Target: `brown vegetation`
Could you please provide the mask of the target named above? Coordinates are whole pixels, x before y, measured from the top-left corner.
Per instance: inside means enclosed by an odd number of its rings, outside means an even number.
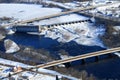
[[[31,65],[35,65],[37,64],[31,61],[26,62],[26,61],[19,60],[16,58],[11,54],[5,54],[5,53],[0,51],[0,58],[3,58],[9,60],[15,61],[27,64]]]
[[[70,39],[70,35],[64,34],[63,37],[65,40],[69,40]]]
[[[36,65],[41,63],[45,63],[53,60],[55,59],[49,54],[49,52],[43,49],[39,49],[37,50],[31,47],[27,47],[28,48],[30,49],[25,50],[26,47],[24,46],[22,46],[20,45],[21,50],[20,51],[13,54],[7,54],[5,53],[0,51],[0,57],[6,59],[14,61],[20,62],[31,65]]]
[[[106,25],[106,29],[105,36],[104,34],[101,38],[103,42],[105,45],[106,46],[110,48],[116,47],[120,47],[120,34],[115,34],[114,36],[113,32],[115,31],[113,28],[114,25],[110,24],[108,24]]]
[[[49,52],[43,49],[37,49],[37,50],[31,47],[28,47],[26,48],[22,46],[20,51],[14,55],[17,59],[25,61],[31,61],[37,63],[44,63],[49,62],[54,60],[54,59],[50,54]]]
[[[54,70],[63,74],[68,75],[75,77],[79,79],[86,80],[98,80],[96,77],[91,74],[89,75],[86,71],[82,70],[84,71],[79,71],[72,68],[65,68],[55,67],[51,69]],[[69,80],[67,79],[62,79],[65,80]]]
[[[4,28],[0,27],[0,34],[5,35],[6,35],[6,30]]]

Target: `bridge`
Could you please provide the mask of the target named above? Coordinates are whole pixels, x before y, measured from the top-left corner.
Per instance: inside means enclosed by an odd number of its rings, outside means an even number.
[[[35,70],[41,68],[46,68],[54,66],[61,64],[70,62],[79,60],[88,58],[92,57],[99,56],[107,54],[109,54],[120,51],[120,47],[116,47],[118,48],[113,48],[105,50],[103,50],[96,52],[89,53],[81,55],[76,56],[61,60],[58,60],[50,62],[43,64],[38,65],[33,67],[27,68],[22,68],[23,70],[19,72],[14,72],[16,73],[11,74],[11,76],[21,73],[25,71],[29,71],[37,73],[42,74],[48,75],[55,76],[55,74],[51,74],[37,71]],[[0,65],[10,66],[12,65],[1,64]],[[8,78],[8,76],[7,76],[2,79]],[[13,65],[12,67],[14,67]]]
[[[93,17],[94,15],[94,18],[104,21],[108,20],[106,21],[112,21],[116,23],[119,23],[120,22],[120,18],[115,17],[111,16],[108,16],[104,14],[95,13],[91,13],[82,11],[80,12],[76,12],[79,14],[84,15],[82,16]],[[51,4],[59,7],[64,9],[71,10],[72,10],[72,9],[64,7],[65,6],[58,5],[53,3],[49,3]],[[105,5],[108,6],[110,5]],[[120,4],[119,2],[118,4]],[[112,4],[111,3],[111,5],[112,5]],[[93,9],[94,9],[94,8],[93,7]]]
[[[87,12],[89,13],[85,12],[79,12],[80,14],[86,16],[91,17],[95,16],[93,17],[95,18],[102,21],[112,21],[116,23],[120,23],[120,18],[118,17],[108,16],[103,14],[95,13],[91,13]]]
[[[41,17],[40,18],[36,18],[24,21],[18,22],[22,24],[31,22],[35,21],[42,20],[46,19],[60,16],[73,13],[77,12],[82,11],[93,9],[97,8],[98,7],[109,6],[117,4],[120,4],[120,3],[117,2],[117,3],[104,4],[100,5],[92,6],[85,7],[74,9],[68,11],[62,12],[55,14],[50,15]]]
[[[120,3],[117,2],[117,3],[104,4],[100,5],[92,6],[85,7],[74,9],[68,11],[62,12],[55,14],[45,16],[31,19],[23,21],[17,21],[13,23],[8,24],[1,27],[15,26],[13,25],[15,25],[29,23],[35,21],[43,20],[46,19],[60,16],[73,13],[82,11],[87,10],[93,9],[99,7],[105,6],[109,6],[117,4],[120,4]]]
[[[38,65],[35,67],[34,67],[30,69],[39,68],[46,68],[57,65],[70,62],[79,60],[88,58],[92,57],[99,56],[107,54],[109,54],[120,51],[120,47],[116,47],[118,48],[114,48],[100,51],[96,52],[89,53],[77,56],[68,58],[63,60],[58,60],[50,62],[43,64]]]
[[[86,22],[91,22],[91,20],[89,19],[85,19],[87,20],[81,20],[68,22],[59,23],[47,25],[39,25],[41,26],[37,25],[17,25],[12,27],[11,29],[16,32],[41,32],[41,30],[43,30],[45,29],[43,28],[48,29],[54,28],[54,26],[58,27],[59,26],[68,25],[81,23]]]

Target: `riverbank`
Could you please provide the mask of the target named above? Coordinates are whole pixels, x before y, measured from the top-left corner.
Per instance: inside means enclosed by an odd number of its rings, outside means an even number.
[[[107,22],[105,23],[106,29],[105,34],[102,36],[101,37],[102,40],[104,45],[108,48],[120,47],[120,24],[116,24],[111,22]]]
[[[9,54],[5,53],[2,51],[0,53],[1,58],[5,58],[6,59],[20,62],[31,65],[35,66],[35,65],[48,62],[55,60],[55,59],[49,52],[49,51],[42,49],[35,49],[31,47],[19,45],[20,47],[20,51],[13,53]]]

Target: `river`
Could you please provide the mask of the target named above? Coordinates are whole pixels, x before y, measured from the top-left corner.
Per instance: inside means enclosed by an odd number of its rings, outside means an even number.
[[[37,49],[43,48],[51,52],[51,54],[58,55],[55,53],[53,53],[61,49],[63,49],[67,51],[68,53],[69,51],[70,56],[74,56],[87,53],[91,52],[100,51],[98,50],[103,50],[104,48],[97,46],[88,46],[80,45],[73,41],[72,41],[68,43],[63,43],[62,46],[58,46],[62,43],[60,43],[56,40],[54,40],[50,38],[45,38],[44,36],[32,35],[24,33],[16,33],[12,35],[8,35],[6,38],[6,39],[10,39],[14,41],[18,44],[26,46],[31,46]],[[109,80],[107,79],[116,80],[120,80],[119,74],[120,75],[119,69],[120,65],[120,60],[119,58],[115,56],[111,58],[108,58],[108,55],[106,55],[104,56],[99,57],[100,61],[96,62],[95,61],[94,62],[95,58],[86,59],[86,64],[82,65],[81,66],[81,61],[78,61],[72,62],[72,67],[81,71],[81,70],[85,70],[90,74],[92,74],[100,79]],[[0,49],[4,51],[3,43],[1,42],[0,41],[1,46],[0,44]]]

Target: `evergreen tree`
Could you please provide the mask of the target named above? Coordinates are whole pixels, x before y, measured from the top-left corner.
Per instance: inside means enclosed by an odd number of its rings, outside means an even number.
[[[58,75],[56,75],[56,80],[59,80]]]

